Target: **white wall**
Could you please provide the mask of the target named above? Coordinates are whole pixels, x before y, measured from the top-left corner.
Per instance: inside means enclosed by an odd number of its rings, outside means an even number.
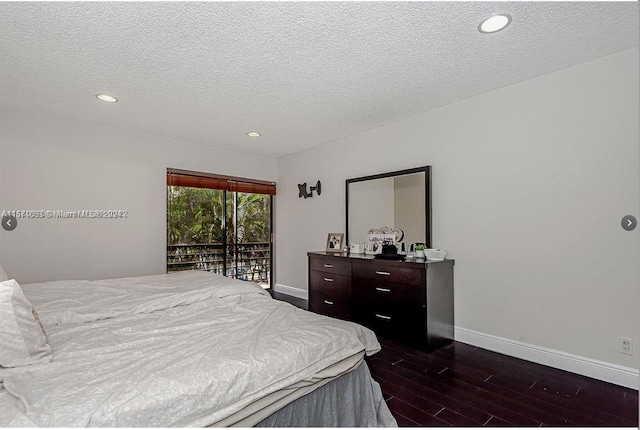
[[[92,279],[166,273],[166,168],[170,167],[275,181],[275,160],[228,151],[125,130],[96,126],[49,116],[4,109],[0,113],[0,210],[39,209],[83,210],[100,209],[128,210],[129,216],[125,219],[20,219],[17,228],[10,232],[0,229],[2,264],[10,275],[22,283],[62,279]]]
[[[344,181],[349,178],[426,165],[433,165],[433,246],[445,249],[455,261],[455,322],[458,327],[624,366],[638,368],[638,354],[632,357],[618,353],[618,336],[633,337],[639,350],[640,300],[640,229],[628,232],[621,229],[621,218],[628,213],[640,218],[640,187],[638,49],[624,52],[501,89],[279,159],[277,166],[278,175],[276,256],[277,284],[307,289],[307,251],[323,250],[327,233],[344,231]],[[318,179],[324,184],[321,197],[298,200],[296,183]]]

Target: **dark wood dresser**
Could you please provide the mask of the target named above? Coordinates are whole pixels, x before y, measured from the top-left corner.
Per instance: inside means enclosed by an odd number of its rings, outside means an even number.
[[[401,261],[375,259],[372,255],[317,252],[309,252],[309,309],[314,312],[359,323],[370,328],[379,335],[427,351],[435,349],[453,340],[454,320],[453,277],[454,260],[436,261],[415,260]]]

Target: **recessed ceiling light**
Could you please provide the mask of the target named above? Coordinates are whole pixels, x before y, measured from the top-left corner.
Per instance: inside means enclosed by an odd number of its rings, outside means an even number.
[[[503,29],[509,25],[511,21],[511,16],[507,14],[499,14],[486,19],[480,24],[478,28],[481,33],[493,33],[499,31]]]
[[[104,102],[112,103],[116,103],[118,100],[117,98],[106,94],[97,94],[96,97],[100,100]]]
[[[248,132],[247,135],[251,137],[257,137],[261,136],[261,133],[257,132]]]

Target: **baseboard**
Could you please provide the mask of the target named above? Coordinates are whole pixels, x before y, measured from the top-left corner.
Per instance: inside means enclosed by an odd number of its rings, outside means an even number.
[[[634,389],[639,389],[640,381],[639,370],[571,354],[534,345],[456,327],[455,332],[455,340],[489,350],[533,362],[597,379]]]
[[[281,284],[275,284],[274,290],[279,293],[290,295],[301,299],[308,300],[308,291],[302,289],[289,286]]]

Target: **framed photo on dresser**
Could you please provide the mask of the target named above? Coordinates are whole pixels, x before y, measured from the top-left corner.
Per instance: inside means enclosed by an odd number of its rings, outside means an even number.
[[[344,241],[344,233],[329,233],[328,235],[326,247],[326,252],[342,252]]]

